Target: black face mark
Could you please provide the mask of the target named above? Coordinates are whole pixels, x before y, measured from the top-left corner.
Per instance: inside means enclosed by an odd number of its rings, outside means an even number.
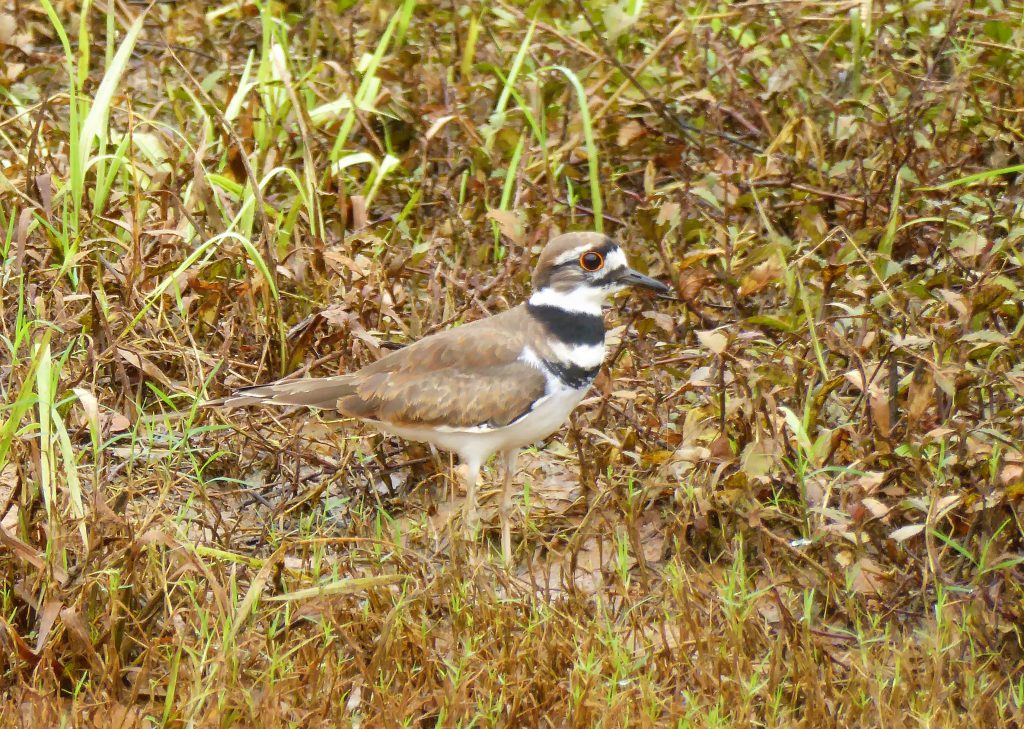
[[[599,315],[567,311],[557,306],[528,304],[527,305],[530,314],[543,324],[548,334],[568,345],[594,345],[603,344],[605,332],[603,319]]]
[[[608,288],[614,286],[622,286],[621,279],[624,270],[623,268],[609,269],[602,277],[590,280],[589,285],[600,288]]]

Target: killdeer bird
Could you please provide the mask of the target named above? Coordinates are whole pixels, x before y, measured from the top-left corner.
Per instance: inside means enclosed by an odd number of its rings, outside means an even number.
[[[544,248],[532,275],[533,292],[528,301],[504,312],[428,336],[353,373],[333,377],[300,379],[244,388],[222,402],[227,406],[260,404],[293,405],[333,409],[405,439],[425,442],[458,455],[466,471],[466,522],[476,523],[476,490],[482,465],[496,452],[502,453],[505,469],[500,508],[503,553],[507,563],[512,556],[509,523],[512,478],[519,449],[543,439],[561,427],[592,384],[605,355],[602,304],[613,294],[633,285],[667,293],[667,285],[631,269],[618,243],[600,233],[569,233],[555,237]]]

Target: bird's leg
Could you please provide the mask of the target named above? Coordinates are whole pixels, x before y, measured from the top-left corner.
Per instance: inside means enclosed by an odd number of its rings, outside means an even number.
[[[515,472],[515,466],[519,450],[513,449],[503,453],[504,467],[504,479],[499,512],[501,524],[501,533],[502,553],[506,564],[510,565],[512,560],[510,526],[510,517],[512,506],[512,483]]]
[[[466,497],[464,505],[464,520],[472,538],[475,538],[479,523],[479,516],[477,510],[477,486],[479,479],[481,464],[480,459],[473,458],[462,461],[466,471]]]

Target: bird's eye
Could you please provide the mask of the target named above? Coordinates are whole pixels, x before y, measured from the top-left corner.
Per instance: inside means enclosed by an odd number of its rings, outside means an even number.
[[[599,270],[603,267],[605,261],[603,256],[601,253],[594,251],[588,251],[580,256],[579,263],[584,270],[590,272],[595,272]]]

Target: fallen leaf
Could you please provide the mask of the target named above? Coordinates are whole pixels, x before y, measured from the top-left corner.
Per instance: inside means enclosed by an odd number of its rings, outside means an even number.
[[[1024,479],[1024,466],[1017,464],[1008,464],[1003,467],[1000,472],[1000,481],[1004,484],[1009,484],[1018,482]]]
[[[53,598],[48,598],[44,603],[39,615],[39,621],[36,641],[35,652],[38,656],[44,647],[51,631],[64,606],[63,601]]]
[[[0,44],[5,45],[9,45],[13,39],[16,27],[16,22],[14,17],[7,13],[0,13]]]
[[[446,115],[435,120],[424,135],[424,141],[430,141],[447,123],[456,118],[456,115]]]
[[[617,144],[621,147],[626,147],[633,141],[644,134],[645,130],[642,124],[634,120],[630,120],[620,126],[617,133]]]
[[[890,403],[889,398],[880,391],[875,391],[870,396],[869,401],[869,405],[873,423],[875,427],[883,437],[888,437],[891,432]]]
[[[935,382],[930,370],[923,368],[914,374],[908,389],[907,406],[907,418],[912,422],[917,422],[927,410],[935,402]]]
[[[670,335],[675,331],[676,325],[676,321],[670,316],[663,312],[650,310],[642,313],[644,317],[653,321],[656,325]]]
[[[964,296],[957,292],[945,289],[940,289],[939,293],[946,302],[959,313],[962,319],[966,319],[969,315],[970,308]]]
[[[886,581],[883,569],[875,562],[869,558],[863,557],[847,569],[851,587],[856,593],[864,595],[880,595]]]
[[[742,298],[762,290],[767,286],[780,278],[783,272],[783,268],[780,262],[773,258],[756,266],[743,278],[737,295]]]
[[[361,592],[374,587],[388,585],[409,579],[406,575],[394,574],[385,575],[343,578],[307,588],[292,591],[284,594],[270,596],[264,599],[268,601],[293,601],[338,595],[346,595]]]
[[[88,425],[95,431],[99,432],[100,414],[97,399],[88,389],[77,387],[72,390],[77,396],[83,409]]]
[[[485,217],[496,222],[502,235],[520,247],[525,244],[525,236],[523,223],[520,218],[515,212],[508,210],[503,210],[493,209],[488,211]]]
[[[712,331],[701,331],[695,332],[700,343],[716,355],[720,355],[726,350],[728,343],[728,338],[723,332],[716,330]]]
[[[856,481],[856,485],[860,487],[865,493],[869,494],[874,493],[883,482],[885,478],[885,472],[869,471],[860,475]]]
[[[925,530],[925,525],[921,524],[915,524],[913,525],[908,525],[897,529],[890,533],[889,538],[899,543],[901,543],[916,536]]]
[[[118,355],[127,363],[138,369],[151,379],[155,380],[169,390],[177,391],[177,389],[166,375],[150,360],[140,354],[124,348],[118,347],[117,350]]]
[[[78,609],[71,607],[66,607],[61,609],[59,613],[61,621],[76,651],[86,659],[93,671],[100,672],[104,669],[103,663],[91,639],[88,626]]]
[[[860,502],[871,514],[875,518],[879,519],[888,514],[891,508],[880,501],[872,497],[866,497]]]
[[[741,467],[749,476],[756,477],[767,476],[779,457],[779,446],[773,439],[749,443],[743,450],[741,457]]]
[[[961,233],[954,238],[952,242],[952,251],[961,257],[969,258],[973,258],[981,254],[989,244],[989,241],[982,235],[976,231],[970,230]]]
[[[115,703],[97,710],[93,716],[93,725],[98,729],[138,729],[144,725],[144,714],[138,707],[125,705],[120,703]]]
[[[639,530],[639,541],[646,565],[651,566],[664,559],[667,533],[659,515],[655,510],[651,510],[643,518],[644,520]],[[631,562],[636,562],[634,557]]]

